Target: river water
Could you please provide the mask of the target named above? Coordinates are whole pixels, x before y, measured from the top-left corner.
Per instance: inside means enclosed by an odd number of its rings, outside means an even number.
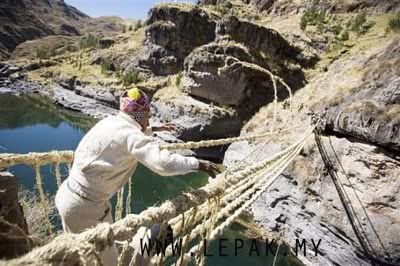
[[[44,152],[52,150],[74,150],[83,136],[95,123],[93,119],[65,110],[58,108],[46,99],[38,95],[28,96],[0,95],[0,152],[16,153],[39,152]],[[137,214],[150,206],[158,205],[165,200],[176,196],[189,187],[195,188],[205,185],[208,177],[201,173],[192,173],[184,176],[168,177],[162,177],[152,172],[140,164],[133,176],[133,186],[132,211]],[[238,232],[238,225],[233,225],[220,237],[228,240],[220,240],[212,241],[207,252],[213,255],[208,257],[206,265],[272,265],[273,257],[270,252],[266,257],[264,241],[256,241],[260,256],[254,251],[249,255],[253,242]],[[34,170],[27,166],[17,166],[8,169],[19,178],[20,184],[27,189],[35,190]],[[54,195],[56,191],[56,183],[53,175],[54,169],[48,166],[41,168],[44,180],[44,190],[50,195]],[[294,259],[289,256],[279,256],[275,265],[297,265]],[[243,239],[243,247],[238,250],[235,257],[235,239]],[[66,174],[66,166],[62,167],[64,177]],[[112,200],[114,206],[115,202],[115,196]],[[226,256],[219,256],[221,247],[221,254]]]

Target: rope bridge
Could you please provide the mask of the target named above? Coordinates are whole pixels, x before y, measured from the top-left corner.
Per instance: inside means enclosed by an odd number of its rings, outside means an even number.
[[[186,265],[194,259],[198,265],[202,265],[206,262],[202,251],[204,247],[202,239],[212,240],[219,236],[223,231],[273,183],[298,154],[316,126],[307,129],[304,135],[297,142],[268,159],[248,165],[235,163],[218,176],[203,187],[185,192],[173,199],[166,201],[158,207],[150,207],[139,214],[131,214],[130,203],[132,195],[132,179],[128,183],[128,193],[125,204],[126,208],[126,216],[122,219],[123,202],[125,186],[118,191],[115,215],[115,220],[113,224],[104,223],[78,234],[64,233],[54,238],[50,243],[38,248],[19,258],[6,261],[0,261],[0,265],[45,265],[62,264],[72,265],[81,264],[85,265],[94,261],[101,266],[100,252],[117,241],[123,241],[123,246],[118,261],[118,265],[124,265],[127,259],[131,256],[129,265],[134,265],[140,250],[136,250],[130,256],[128,250],[134,236],[142,229],[146,229],[157,223],[161,223],[163,229],[168,225],[172,227],[174,234],[174,247],[180,239],[183,244],[176,259],[172,245],[167,247],[164,256],[152,255],[147,259],[154,264],[163,264],[164,260],[172,256],[175,261],[176,265]],[[286,126],[280,130],[275,130],[278,104],[277,87],[277,82],[288,90],[290,111],[292,113],[291,90],[283,80],[262,67],[249,63],[239,61],[231,65],[226,62],[224,67],[220,69],[221,73],[235,71],[238,64],[254,69],[270,78],[274,92],[272,128],[268,133],[223,139],[161,145],[162,149],[174,150],[183,149],[193,149],[223,145],[238,141],[271,140],[282,132],[294,130]],[[57,187],[61,185],[60,165],[65,162],[70,170],[73,159],[73,151],[53,151],[46,153],[11,154],[0,154],[0,169],[19,164],[31,165],[35,170],[36,185],[44,211],[49,235],[53,235],[53,231],[45,201],[46,196],[43,190],[43,182],[39,167],[45,165],[54,165]]]
[[[73,265],[77,263],[85,265],[88,261],[95,261],[102,265],[99,253],[115,241],[125,241],[119,259],[119,264],[122,265],[128,255],[128,247],[133,237],[142,226],[147,228],[156,223],[169,224],[173,229],[175,241],[181,239],[183,244],[175,265],[185,265],[195,259],[197,264],[203,265],[206,259],[202,255],[203,243],[202,239],[212,240],[219,236],[225,229],[273,183],[298,154],[305,144],[308,136],[312,134],[314,127],[310,127],[298,141],[289,147],[268,159],[246,166],[242,166],[227,170],[203,187],[186,192],[173,199],[167,201],[157,207],[150,207],[139,214],[130,214],[130,209],[126,209],[126,216],[122,218],[122,203],[124,187],[118,193],[115,222],[111,224],[100,224],[79,234],[66,233],[56,237],[49,244],[35,249],[22,257],[4,262],[8,265],[65,263]],[[46,153],[12,154],[0,154],[0,169],[19,164],[26,164],[34,167],[36,175],[36,185],[42,203],[46,197],[43,191],[43,183],[40,171],[42,165],[54,164],[57,185],[61,185],[60,164],[65,163],[70,166],[73,160],[73,151],[53,151]],[[270,138],[274,136],[276,132],[225,139],[162,145],[162,148],[172,150],[205,147],[246,140],[250,141]],[[164,256],[155,255],[149,258],[154,264],[162,264],[165,258],[173,255],[172,245],[166,248]],[[45,210],[49,234],[53,234],[47,210]],[[130,206],[131,188],[130,182],[126,206]],[[136,250],[129,264],[134,265],[138,250]],[[42,204],[42,208],[46,209],[46,205]]]

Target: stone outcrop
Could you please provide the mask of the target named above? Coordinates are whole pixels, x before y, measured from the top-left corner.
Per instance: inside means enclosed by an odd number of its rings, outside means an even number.
[[[362,84],[358,87],[353,89],[354,93],[347,97],[341,102],[328,108],[325,115],[326,121],[326,130],[338,134],[343,134],[366,142],[373,143],[391,150],[400,151],[400,71],[399,67],[400,61],[400,45],[397,39],[390,45],[386,49],[381,55],[366,62],[363,66],[369,70],[365,73]]]
[[[242,120],[248,119],[262,106],[274,100],[274,92],[271,77],[266,70],[280,77],[294,90],[305,85],[305,79],[296,59],[300,52],[289,44],[278,32],[249,22],[239,20],[235,17],[229,16],[218,22],[216,30],[217,34],[216,41],[202,46],[194,50],[185,60],[185,77],[182,84],[189,94],[222,106],[231,106],[237,110]],[[278,82],[278,96],[281,100],[288,96],[287,90]]]
[[[27,237],[29,234],[27,225],[22,208],[18,201],[18,185],[17,178],[8,172],[0,172],[0,250],[0,259],[6,258],[7,259],[14,258],[29,252],[32,246],[32,241]]]
[[[353,231],[332,181],[314,144],[310,144],[295,160],[291,165],[250,208],[256,222],[266,229],[268,237],[281,238],[294,250],[296,246],[295,239],[306,239],[307,256],[299,255],[300,260],[307,265],[370,265],[371,263],[363,251]],[[352,142],[344,138],[331,137],[332,149],[327,138],[323,138],[324,144],[354,208],[370,243],[380,259],[389,259],[388,253],[394,265],[400,261],[400,243],[395,236],[400,235],[400,225],[399,216],[400,200],[397,192],[400,188],[400,181],[397,177],[400,173],[400,163],[393,155],[388,154],[372,145]],[[231,144],[225,155],[224,164],[228,165],[236,161],[245,160],[244,164],[257,162],[273,155],[281,149],[278,144],[262,144],[243,142]],[[317,242],[321,239],[318,256],[315,256],[311,238]],[[339,164],[335,157],[336,153],[349,179],[344,176]],[[368,216],[364,213],[363,206]]]
[[[142,52],[128,63],[128,70],[136,69],[144,71],[149,71],[155,75],[166,75],[175,74],[182,70],[184,58],[195,48],[202,45],[213,41],[215,37],[215,21],[204,11],[194,6],[186,5],[159,5],[151,9],[147,22],[146,36]]]

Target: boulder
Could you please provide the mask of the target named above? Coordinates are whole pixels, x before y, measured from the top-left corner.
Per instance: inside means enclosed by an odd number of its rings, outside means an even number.
[[[276,31],[246,21],[242,21],[233,16],[229,16],[219,21],[216,29],[217,35],[216,41],[197,48],[185,59],[183,85],[184,89],[191,95],[207,101],[215,103],[221,106],[231,106],[237,110],[241,119],[246,120],[252,116],[260,107],[274,100],[274,93],[273,84],[270,73],[282,78],[293,91],[305,85],[305,78],[296,56],[301,54],[299,50],[293,47]],[[278,98],[282,100],[288,96],[288,90],[277,81]]]
[[[128,70],[135,70],[146,71],[158,75],[168,75],[175,74],[182,70],[185,57],[195,48],[202,45],[213,41],[215,37],[215,28],[216,22],[204,11],[194,6],[188,5],[163,4],[155,7],[150,10],[148,20],[146,21],[147,29],[146,27],[144,46],[138,55],[130,59],[126,64]]]
[[[8,172],[0,172],[0,246],[0,259],[9,259],[17,257],[30,251],[32,247],[32,242],[28,237],[29,234],[27,225],[22,208],[18,201],[18,185],[17,178]]]

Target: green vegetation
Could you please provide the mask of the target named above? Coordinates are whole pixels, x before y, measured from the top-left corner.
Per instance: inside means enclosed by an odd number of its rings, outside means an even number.
[[[302,16],[300,22],[300,27],[302,30],[306,30],[307,26],[310,25],[317,26],[317,29],[322,31],[324,27],[324,23],[325,25],[328,21],[328,18],[325,11],[320,11],[315,7],[317,6],[311,6]]]
[[[317,31],[321,33],[326,32],[330,32],[334,33],[337,39],[347,40],[349,37],[349,31],[355,32],[361,34],[365,33],[374,25],[374,21],[367,21],[367,12],[362,12],[351,18],[345,23],[335,15],[328,14],[323,10],[318,10],[316,6],[314,5],[307,10],[302,16],[300,20],[300,27],[302,30],[306,30],[308,26],[316,26]],[[344,27],[342,24],[342,21],[344,23]]]
[[[362,28],[362,27],[367,20],[366,17],[366,12],[364,11],[360,13],[359,12],[355,18],[351,26],[350,30],[357,32],[360,32]]]
[[[221,16],[226,16],[224,15],[228,14],[229,10],[224,4],[220,4],[213,6],[214,11],[218,12]]]
[[[180,71],[177,75],[175,82],[175,84],[178,88],[180,86],[182,77],[183,77],[183,73],[181,72]]]
[[[132,84],[136,84],[136,83],[140,82],[140,80],[139,73],[136,71],[132,71],[134,72],[128,72],[121,75],[120,76],[122,84],[126,87]]]
[[[134,29],[135,31],[139,29],[143,26],[142,23],[141,19],[140,21],[139,19],[136,24]]]
[[[101,72],[102,74],[106,74],[112,69],[112,65],[113,63],[110,59],[106,58],[107,59],[103,59],[101,63]]]
[[[55,47],[51,47],[53,48],[38,48],[36,51],[36,56],[40,59],[47,59],[51,57],[56,55],[56,51]]]
[[[395,17],[390,19],[387,26],[386,31],[387,32],[391,32],[400,33],[400,13],[398,13]]]
[[[97,37],[90,34],[89,35],[81,38],[79,44],[80,49],[82,49],[96,47],[99,41],[99,39]]]

